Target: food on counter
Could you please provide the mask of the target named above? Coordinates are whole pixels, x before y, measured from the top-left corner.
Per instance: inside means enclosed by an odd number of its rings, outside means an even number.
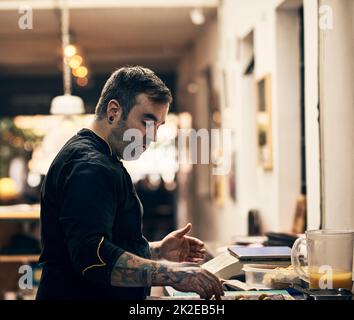
[[[300,280],[294,270],[292,266],[285,267],[281,267],[278,265],[256,264],[245,264],[242,270],[245,272],[246,283],[249,288],[258,289],[284,289],[288,287],[293,283],[300,284]]]
[[[280,294],[274,294],[270,295],[266,294],[262,294],[258,295],[239,295],[235,296],[234,300],[286,300],[284,296]]]
[[[301,283],[299,278],[295,272],[292,266],[288,266],[290,267],[278,267],[274,268],[271,272],[265,274],[263,279],[263,283],[266,287],[276,289],[283,289],[289,287],[290,284],[297,284]]]

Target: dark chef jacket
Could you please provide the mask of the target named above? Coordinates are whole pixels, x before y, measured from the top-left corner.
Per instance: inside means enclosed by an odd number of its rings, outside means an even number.
[[[121,162],[113,156],[107,143],[92,131],[88,129],[82,129],[66,143],[53,162],[43,183],[41,193],[41,228],[42,252],[39,260],[43,265],[42,275],[36,299],[144,299],[149,292],[150,288],[139,287],[133,288],[111,286],[110,282],[112,268],[119,257],[125,250],[145,258],[150,258],[149,244],[142,234],[142,219],[143,209],[128,173]]]

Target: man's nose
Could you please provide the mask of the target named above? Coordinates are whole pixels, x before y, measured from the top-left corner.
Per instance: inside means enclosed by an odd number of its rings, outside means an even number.
[[[156,125],[154,126],[153,137],[153,142],[156,142],[157,140],[157,131],[158,129]]]
[[[154,124],[149,124],[147,127],[146,134],[146,138],[147,144],[151,142],[156,142],[157,140],[157,126]]]

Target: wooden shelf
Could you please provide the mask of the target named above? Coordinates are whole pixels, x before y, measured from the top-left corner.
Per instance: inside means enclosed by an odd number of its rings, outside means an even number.
[[[0,220],[38,220],[40,217],[40,205],[38,204],[31,205],[25,204],[17,204],[19,205],[1,206],[0,207]]]
[[[38,220],[40,217],[40,212],[36,211],[32,211],[34,212],[7,212],[9,213],[0,212],[0,220]]]
[[[37,255],[0,255],[0,263],[6,263],[17,262],[37,262],[39,258],[39,255],[35,254]]]

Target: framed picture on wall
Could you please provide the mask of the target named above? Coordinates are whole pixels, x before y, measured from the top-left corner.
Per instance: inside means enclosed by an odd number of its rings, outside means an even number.
[[[271,93],[271,77],[269,73],[267,75],[257,80],[256,86],[257,98],[257,133],[258,155],[259,162],[265,171],[271,171],[273,168],[272,127],[272,116]]]

